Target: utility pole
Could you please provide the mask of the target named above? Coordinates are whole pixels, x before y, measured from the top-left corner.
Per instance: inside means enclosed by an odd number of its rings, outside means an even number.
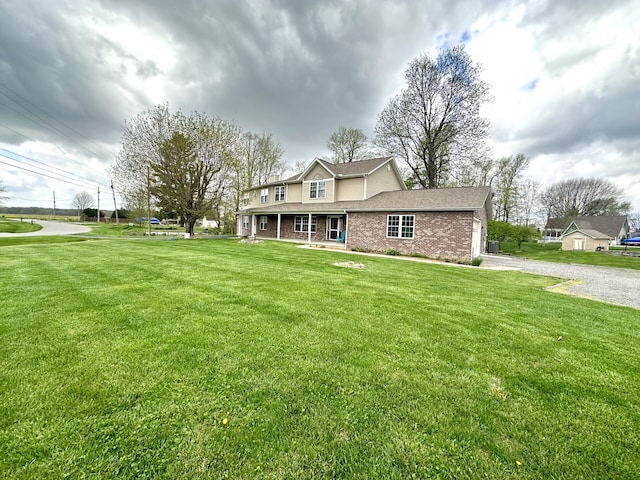
[[[100,189],[98,185],[97,190],[97,221],[99,224],[100,220]]]
[[[53,220],[55,220],[56,210],[56,204],[55,191],[53,191]]]
[[[115,190],[114,189],[113,182],[111,179],[111,188],[113,196],[114,206],[115,216],[116,220],[116,224],[119,224],[118,213],[118,212],[116,204]]]

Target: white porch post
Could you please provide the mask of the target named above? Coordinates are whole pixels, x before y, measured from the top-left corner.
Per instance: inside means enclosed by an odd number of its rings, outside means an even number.
[[[311,243],[311,227],[312,215],[310,212],[308,215],[308,243]]]
[[[253,214],[251,216],[251,236],[254,237],[256,236],[256,216],[257,215]]]
[[[282,214],[278,213],[277,218],[277,239],[280,240],[281,230],[281,215]]]

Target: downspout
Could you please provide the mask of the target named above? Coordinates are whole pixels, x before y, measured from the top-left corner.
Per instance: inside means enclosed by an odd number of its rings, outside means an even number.
[[[308,243],[311,244],[311,229],[312,215],[310,212],[308,215]]]

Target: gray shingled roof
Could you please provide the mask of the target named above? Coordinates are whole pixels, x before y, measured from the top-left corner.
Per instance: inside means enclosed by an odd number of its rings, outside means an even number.
[[[484,209],[487,200],[491,193],[490,187],[458,187],[450,188],[411,190],[399,190],[380,193],[366,200],[317,203],[285,203],[250,209],[245,211],[256,213],[294,213],[303,212],[312,213],[331,212],[382,211],[475,211]]]
[[[565,230],[574,222],[581,231],[590,230],[594,230],[611,238],[616,238],[627,221],[627,217],[623,215],[617,216],[587,216],[560,218],[553,218],[548,220],[546,228],[551,229]]]
[[[594,239],[606,239],[608,240],[612,238],[612,237],[596,230],[590,229],[585,229],[579,228],[565,235],[569,235],[572,233],[576,232],[580,232]]]
[[[337,176],[349,176],[369,174],[370,173],[391,159],[391,157],[380,157],[371,159],[364,160],[345,163],[334,164],[325,160],[317,159],[319,163],[320,163],[332,173]]]

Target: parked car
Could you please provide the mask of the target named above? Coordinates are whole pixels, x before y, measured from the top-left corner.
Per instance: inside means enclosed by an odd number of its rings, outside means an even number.
[[[149,221],[150,224],[155,225],[159,225],[162,223],[161,222],[158,218],[154,217],[151,217]],[[145,223],[147,222],[147,218],[146,217],[142,217],[140,218],[136,218],[135,221],[139,223]]]
[[[640,237],[633,237],[631,238],[624,239],[621,241],[621,245],[630,246],[640,246]]]

